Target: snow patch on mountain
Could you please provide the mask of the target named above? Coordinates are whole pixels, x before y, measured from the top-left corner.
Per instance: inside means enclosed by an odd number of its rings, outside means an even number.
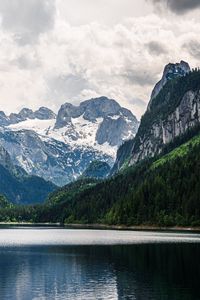
[[[48,139],[52,139],[68,144],[73,148],[78,147],[86,147],[95,149],[95,150],[109,155],[115,159],[117,148],[117,146],[113,147],[107,142],[101,145],[97,143],[96,138],[96,134],[99,127],[103,120],[103,118],[97,118],[95,122],[91,122],[83,118],[83,116],[76,118],[72,118],[70,122],[64,127],[60,128],[55,128],[55,119],[47,120],[31,119],[7,126],[7,128],[13,131],[31,130],[37,133],[43,141],[48,141]],[[115,116],[115,118],[119,116]]]
[[[12,124],[6,127],[7,128],[14,131],[27,130],[32,130],[36,132],[41,135],[46,135],[48,131],[48,129],[53,128],[53,127],[55,123],[55,119],[46,120],[34,119],[28,119],[15,124]]]
[[[68,103],[63,104],[60,108],[57,115],[47,108],[43,107],[34,112],[27,108],[22,109],[18,114],[11,114],[7,116],[2,112],[0,112],[0,143],[8,152],[14,164],[22,167],[31,175],[37,175],[53,182],[59,185],[63,185],[79,177],[92,161],[99,160],[107,163],[112,167],[115,160],[117,149],[125,140],[130,139],[134,137],[138,128],[139,123],[134,115],[128,110],[122,107],[114,100],[103,97],[87,100],[78,106]]]

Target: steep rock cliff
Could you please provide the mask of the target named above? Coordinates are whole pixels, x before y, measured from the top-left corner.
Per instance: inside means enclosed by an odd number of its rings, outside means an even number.
[[[183,76],[170,81],[166,84],[160,92],[152,101],[150,110],[148,110],[142,118],[140,126],[134,142],[130,163],[131,165],[145,158],[153,156],[160,153],[165,145],[171,142],[175,138],[185,133],[189,129],[200,123],[200,70],[195,70]]]

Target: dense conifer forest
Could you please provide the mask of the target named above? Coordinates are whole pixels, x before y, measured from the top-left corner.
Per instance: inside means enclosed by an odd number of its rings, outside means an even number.
[[[0,222],[58,222],[62,224],[77,223],[123,225],[129,226],[134,225],[181,226],[200,226],[200,126],[198,121],[196,126],[189,130],[183,135],[176,138],[170,143],[164,146],[162,152],[159,156],[141,161],[133,166],[129,167],[129,160],[133,146],[137,148],[137,145],[141,136],[147,133],[153,122],[157,119],[164,119],[169,113],[174,111],[187,91],[198,91],[200,88],[200,71],[196,69],[181,78],[176,78],[168,82],[151,104],[150,110],[148,110],[142,118],[140,127],[135,139],[124,143],[118,150],[118,165],[123,166],[120,171],[115,175],[103,180],[92,179],[82,177],[78,180],[67,185],[59,189],[50,195],[44,204],[23,206],[10,204],[4,197],[0,197]]]
[[[0,221],[49,222],[72,223],[97,223],[117,225],[121,224],[129,226],[131,225],[186,226],[200,226],[200,203],[199,199],[200,191],[200,135],[198,134],[199,128],[193,129],[193,135],[196,129],[196,134],[192,139],[190,131],[180,139],[175,140],[173,144],[166,146],[169,148],[164,150],[165,154],[153,159],[143,161],[136,165],[128,168],[119,174],[106,180],[100,181],[89,179],[82,179],[74,183],[68,185],[51,194],[49,198],[44,205],[26,206],[1,206],[0,211]],[[177,147],[177,145],[184,141],[184,143]]]

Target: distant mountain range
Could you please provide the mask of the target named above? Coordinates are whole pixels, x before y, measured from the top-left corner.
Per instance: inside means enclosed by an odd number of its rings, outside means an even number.
[[[199,199],[200,187],[200,179],[199,175],[200,165],[200,69],[190,70],[188,64],[184,62],[177,64],[170,64],[165,67],[162,80],[156,86],[157,91],[153,93],[147,110],[142,119],[135,138],[125,142],[118,148],[117,159],[111,173],[115,175],[103,180],[95,181],[91,178],[82,179],[55,191],[44,205],[44,210],[48,214],[41,214],[40,209],[35,210],[35,221],[45,222],[50,221],[65,223],[83,223],[121,225],[143,225],[172,226],[200,226],[200,203]],[[89,169],[89,177],[98,171],[98,165],[93,164]]]
[[[51,193],[44,205],[24,208],[18,207],[6,209],[6,218],[21,220],[23,214],[23,220],[38,222],[82,223],[121,225],[189,226],[200,226],[200,203],[199,199],[200,185],[200,69],[191,70],[188,64],[182,61],[177,64],[169,64],[164,69],[163,76],[154,89],[146,112],[142,118],[137,132],[138,123],[131,113],[121,108],[114,102],[105,98],[95,99],[87,101],[78,107],[68,104],[63,105],[47,132],[47,138],[40,127],[29,132],[45,142],[54,139],[57,135],[69,143],[74,146],[84,141],[84,145],[95,140],[97,147],[104,146],[113,148],[119,146],[117,153],[117,158],[110,174],[115,176],[108,176],[109,167],[105,160],[96,160],[90,163],[79,179]],[[22,122],[12,125],[8,125],[8,129],[4,127],[4,135],[7,129],[12,134],[17,132],[21,138],[25,129],[18,129]],[[0,220],[5,220],[4,208],[1,216]],[[6,152],[4,162],[8,161]],[[83,135],[82,128],[88,134]],[[2,205],[7,205],[3,199]]]
[[[0,112],[0,144],[6,150],[9,155],[13,165],[21,167],[27,174],[32,175],[39,176],[48,181],[61,186],[79,177],[89,165],[92,161],[97,160],[103,161],[107,163],[112,167],[114,163],[118,147],[126,140],[133,138],[137,131],[139,123],[134,115],[128,110],[122,107],[114,100],[102,97],[82,102],[78,107],[68,103],[63,104],[57,114],[45,107],[41,107],[36,112],[24,107],[18,114],[12,113],[7,117],[4,112]]]

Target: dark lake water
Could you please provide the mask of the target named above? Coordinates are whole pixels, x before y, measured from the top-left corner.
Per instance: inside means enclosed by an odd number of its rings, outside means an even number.
[[[81,300],[100,299],[111,299],[164,300],[168,299],[173,300],[200,300],[200,235],[196,234],[165,233],[157,232],[112,231],[108,230],[81,230],[30,228],[0,229],[0,300],[59,299]]]

